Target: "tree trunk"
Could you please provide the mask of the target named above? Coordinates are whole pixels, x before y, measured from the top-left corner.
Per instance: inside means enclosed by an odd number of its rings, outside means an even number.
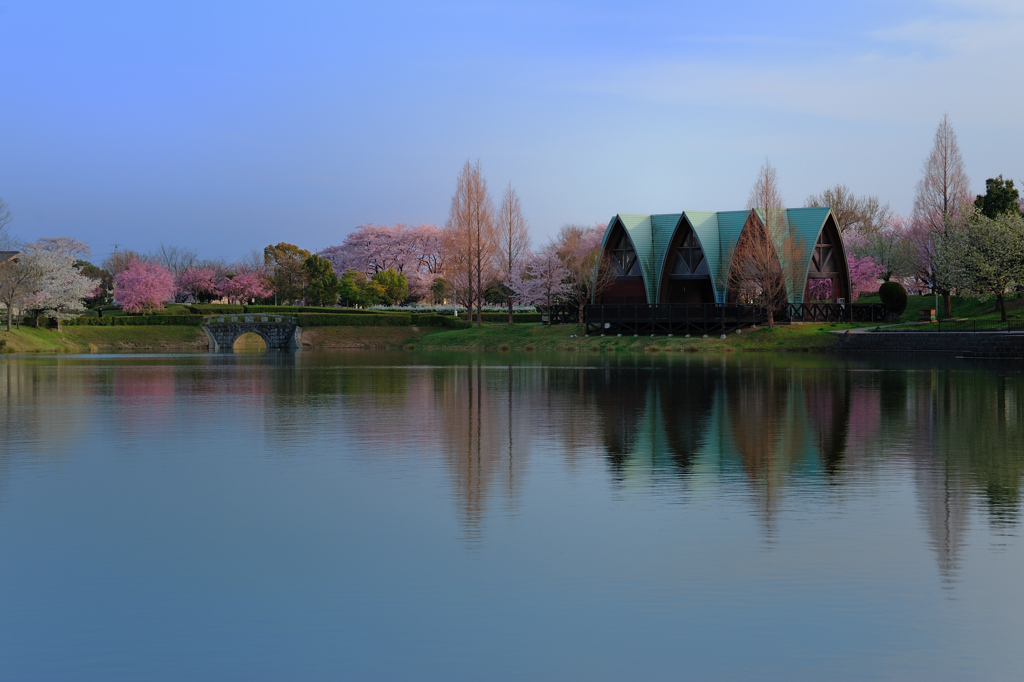
[[[62,332],[61,320],[60,315],[60,308],[57,308],[55,312],[56,312],[57,331]]]
[[[771,307],[766,308],[768,325],[769,329],[774,329],[775,324],[773,311]]]
[[[12,306],[8,305],[7,308],[7,331],[10,332],[12,331],[12,319],[13,315],[12,310]]]
[[[948,292],[942,293],[944,305],[944,315],[947,317],[952,317],[951,304],[951,294]]]
[[[37,311],[34,313],[33,320],[33,327],[37,329],[39,328],[39,323],[40,313],[41,312]]]
[[[514,323],[513,314],[513,304],[510,298],[508,303],[509,313],[509,325],[512,325]]]
[[[997,295],[997,307],[999,308],[1001,316],[1001,321],[1006,323],[1007,317],[1005,305],[1004,295],[1001,293]]]

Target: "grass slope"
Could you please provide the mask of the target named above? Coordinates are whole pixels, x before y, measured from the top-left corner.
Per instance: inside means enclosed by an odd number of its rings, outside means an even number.
[[[205,351],[208,347],[207,337],[201,328],[168,326],[110,327],[87,327],[65,326],[62,332],[52,329],[21,328],[10,331],[0,331],[0,349],[7,353],[72,353],[95,352],[127,352],[148,350],[169,351]]]
[[[824,350],[837,339],[829,330],[840,328],[834,325],[799,325],[779,326],[772,330],[765,328],[729,334],[724,340],[716,336],[706,339],[694,337],[583,337],[576,325],[544,326],[533,324],[486,324],[464,330],[441,330],[434,328],[354,327],[315,328],[303,330],[303,347],[309,349],[361,348],[366,349],[386,349],[413,348],[422,350],[471,351],[497,350],[614,352],[648,352],[811,351]]]

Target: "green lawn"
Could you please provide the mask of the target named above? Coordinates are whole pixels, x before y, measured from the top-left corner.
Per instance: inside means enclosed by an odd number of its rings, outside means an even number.
[[[573,325],[544,326],[533,324],[486,324],[479,328],[475,327],[464,330],[441,330],[427,333],[415,341],[415,348],[437,350],[514,350],[608,352],[681,352],[778,351],[801,351],[824,350],[836,340],[831,330],[848,328],[852,325],[807,324],[781,325],[770,330],[764,327],[754,330],[746,329],[739,333],[729,333],[724,340],[713,334],[709,338],[673,336],[596,336],[584,337],[580,327]]]
[[[60,333],[56,329],[23,327],[9,332],[0,330],[0,351],[7,353],[71,353],[94,352],[126,352],[147,350],[180,351],[207,350],[208,342],[205,334],[200,327],[156,326],[90,327],[67,325]]]

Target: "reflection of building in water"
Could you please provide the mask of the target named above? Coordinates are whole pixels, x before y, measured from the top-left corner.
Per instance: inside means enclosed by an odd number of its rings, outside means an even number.
[[[705,367],[681,368],[668,372],[658,367],[641,366],[599,371],[590,379],[589,394],[596,408],[603,443],[614,475],[621,483],[632,486],[641,484],[666,472],[684,477],[698,463],[698,455],[704,447],[714,406],[720,375],[705,371]]]

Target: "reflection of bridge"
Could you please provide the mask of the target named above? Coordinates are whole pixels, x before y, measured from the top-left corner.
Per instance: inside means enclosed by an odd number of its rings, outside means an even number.
[[[269,315],[206,316],[203,326],[208,338],[211,352],[230,351],[238,337],[249,332],[257,334],[265,341],[268,350],[298,350],[301,346],[301,329],[297,324],[297,318],[293,317]]]

